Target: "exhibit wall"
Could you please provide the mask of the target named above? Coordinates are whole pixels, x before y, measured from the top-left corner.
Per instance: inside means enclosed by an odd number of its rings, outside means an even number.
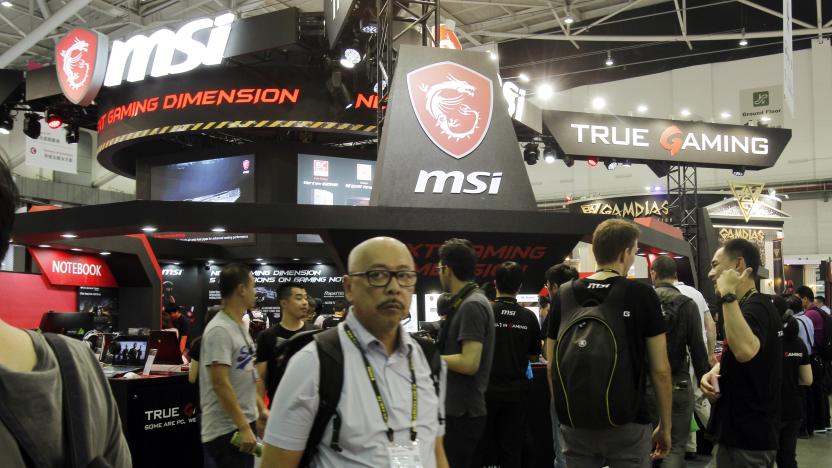
[[[50,310],[60,312],[77,311],[77,288],[70,286],[50,286],[45,276],[38,274],[11,273],[3,272],[0,276],[0,295],[3,299],[0,303],[0,318],[10,325],[21,328],[34,329],[38,327],[43,313]]]
[[[826,258],[832,257],[832,207],[832,203],[820,199],[815,200],[785,200],[783,204],[783,210],[790,214],[791,218],[785,220],[783,247],[784,257],[807,256]],[[832,160],[828,163],[832,167]]]
[[[772,93],[772,103],[782,88],[782,55],[770,55],[756,58],[689,67],[636,78],[580,87],[557,93],[551,100],[534,102],[544,108],[582,112],[598,112],[591,107],[592,100],[599,96],[607,102],[603,113],[744,125],[750,118],[741,116],[741,97],[743,90],[764,89]],[[743,178],[734,178],[728,169],[703,169],[698,171],[700,189],[726,187],[729,178],[759,182],[803,182],[811,180],[832,178],[832,134],[828,130],[832,124],[832,86],[832,46],[827,38],[822,45],[813,40],[812,48],[795,52],[795,115],[791,116],[783,105],[772,111],[772,124],[782,115],[783,127],[793,129],[792,138],[777,164],[771,169],[747,172]],[[645,186],[665,186],[665,178],[658,178],[647,166],[639,165],[607,172],[602,165],[592,168],[579,161],[571,169],[559,161],[553,164],[540,163],[527,168],[537,201],[561,199],[569,195],[584,196],[645,193]],[[682,109],[688,109],[691,114],[688,118],[681,115]],[[642,114],[637,110],[641,104],[649,109]],[[729,118],[721,118],[723,111],[731,114]]]

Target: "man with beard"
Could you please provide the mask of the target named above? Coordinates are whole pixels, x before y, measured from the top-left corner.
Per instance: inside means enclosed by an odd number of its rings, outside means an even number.
[[[761,262],[759,249],[753,244],[743,239],[733,239],[717,250],[711,262],[709,277],[714,283],[721,307],[718,325],[724,331],[725,341],[721,361],[702,377],[700,384],[704,395],[714,403],[709,429],[718,444],[713,467],[750,467],[773,466],[778,445],[782,359],[782,322],[770,298],[755,289],[755,281]]]

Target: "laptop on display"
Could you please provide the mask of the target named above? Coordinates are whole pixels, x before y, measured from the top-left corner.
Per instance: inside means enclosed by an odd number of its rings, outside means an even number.
[[[132,336],[120,336],[111,342],[110,346],[102,354],[102,361],[112,365],[106,365],[103,368],[104,375],[109,378],[129,372],[134,372],[142,370],[147,359],[148,355],[148,337]]]

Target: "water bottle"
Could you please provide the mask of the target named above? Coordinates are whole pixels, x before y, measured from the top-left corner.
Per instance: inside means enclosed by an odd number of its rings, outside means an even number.
[[[240,434],[237,430],[233,435],[231,439],[231,444],[239,448],[240,446]],[[263,446],[262,442],[257,442],[255,448],[254,455],[258,457],[262,456]]]

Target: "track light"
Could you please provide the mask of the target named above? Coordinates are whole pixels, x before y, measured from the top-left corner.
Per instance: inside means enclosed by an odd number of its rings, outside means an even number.
[[[10,134],[13,128],[14,122],[10,114],[6,113],[0,116],[0,134],[6,135]]]
[[[615,62],[614,61],[611,54],[611,51],[608,51],[605,63],[605,65],[609,67],[613,66]]]
[[[746,170],[745,166],[737,166],[732,168],[732,173],[734,176],[741,177],[745,175]]]
[[[570,168],[574,166],[574,159],[572,156],[568,155],[564,155],[562,159],[565,165]]]
[[[619,162],[615,159],[605,161],[604,164],[606,166],[607,170],[614,170],[619,166]]]
[[[598,159],[594,157],[587,159],[587,165],[591,167],[593,167],[597,166],[598,162]]]
[[[80,137],[80,133],[78,124],[69,124],[66,129],[66,143],[71,144],[78,143]]]
[[[369,19],[363,19],[363,17],[360,21],[360,29],[363,33],[368,34],[377,34],[378,30],[378,25],[375,19],[367,18]]]
[[[622,167],[626,167],[628,168],[632,166],[632,161],[628,159],[625,159],[621,164]]]
[[[55,129],[60,128],[63,124],[63,120],[59,113],[53,110],[49,110],[46,114],[46,120],[47,124],[50,128]]]
[[[539,149],[536,143],[532,142],[525,145],[523,153],[523,158],[527,165],[534,165],[538,162],[539,156]]]
[[[748,42],[746,38],[745,37],[745,28],[742,29],[742,34],[741,38],[738,45],[744,47],[748,45]]]
[[[27,113],[24,117],[24,126],[23,131],[26,136],[32,139],[38,139],[40,135],[41,131],[41,126],[40,122],[41,116],[37,114],[33,113]]]
[[[551,144],[546,144],[543,151],[544,161],[549,164],[555,163],[556,159],[556,152],[554,148]]]

